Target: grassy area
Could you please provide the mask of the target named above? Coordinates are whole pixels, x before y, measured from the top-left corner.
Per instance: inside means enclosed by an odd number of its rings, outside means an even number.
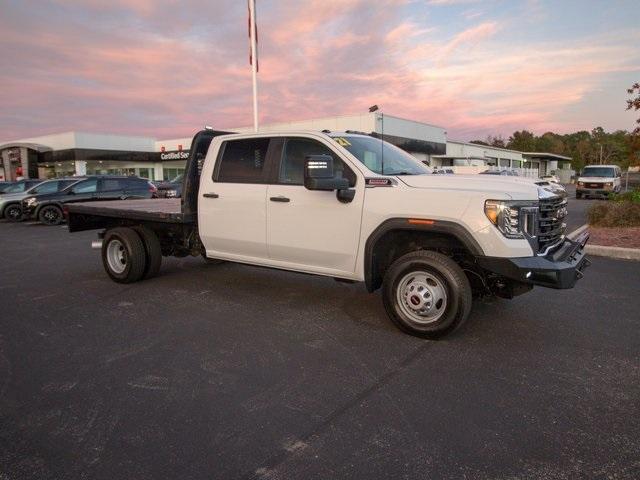
[[[598,202],[590,207],[588,214],[589,224],[602,227],[635,227],[640,226],[640,190],[636,190],[611,196],[609,202]]]

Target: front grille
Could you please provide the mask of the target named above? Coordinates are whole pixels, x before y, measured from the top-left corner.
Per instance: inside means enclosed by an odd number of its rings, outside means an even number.
[[[537,236],[538,242],[538,253],[545,254],[554,246],[560,243],[564,237],[566,226],[564,219],[567,214],[567,201],[566,197],[555,197],[546,199],[540,199],[539,207],[538,228]]]
[[[589,188],[603,188],[604,186],[604,184],[602,183],[588,183],[587,186]]]

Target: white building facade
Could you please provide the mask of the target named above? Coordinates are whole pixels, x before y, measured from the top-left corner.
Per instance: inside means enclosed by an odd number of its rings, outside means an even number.
[[[102,174],[135,175],[152,180],[168,180],[183,172],[188,159],[191,137],[163,140],[147,137],[71,132],[0,142],[0,180],[14,180],[18,178],[49,178],[82,174]],[[261,125],[260,132],[275,132],[289,130],[311,130],[350,131],[368,134],[388,141],[407,151],[420,160],[434,167],[448,166],[474,173],[490,168],[521,168],[538,169],[541,175],[553,170],[570,168],[570,158],[558,156],[550,160],[548,154],[526,153],[462,142],[448,140],[445,128],[376,112],[358,115],[343,116]],[[233,132],[252,132],[252,126],[227,129]]]

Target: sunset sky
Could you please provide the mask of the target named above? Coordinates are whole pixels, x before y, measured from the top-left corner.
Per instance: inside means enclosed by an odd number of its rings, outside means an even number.
[[[445,126],[451,138],[468,140],[492,134],[508,135],[516,129],[565,132],[602,126],[607,130],[632,129],[634,114],[625,111],[626,88],[640,79],[639,1],[527,0],[257,0],[259,39],[259,102],[262,123],[366,112],[369,105],[379,104],[385,113]],[[72,130],[150,136],[161,138],[188,136],[207,123],[221,129],[251,124],[251,72],[248,63],[247,8],[245,0],[60,0],[40,2],[0,0],[0,140]]]

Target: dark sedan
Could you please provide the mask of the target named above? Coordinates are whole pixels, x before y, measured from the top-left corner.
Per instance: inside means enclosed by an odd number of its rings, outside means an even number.
[[[177,198],[181,197],[183,184],[183,176],[182,174],[169,181],[165,181],[156,183],[158,190],[158,197],[163,198]]]
[[[128,199],[155,198],[157,191],[156,187],[146,180],[138,177],[112,176],[93,176],[74,184],[59,192],[31,196],[23,199],[22,204],[23,213],[25,218],[37,219],[47,225],[58,225],[64,220],[63,205],[68,203]]]

